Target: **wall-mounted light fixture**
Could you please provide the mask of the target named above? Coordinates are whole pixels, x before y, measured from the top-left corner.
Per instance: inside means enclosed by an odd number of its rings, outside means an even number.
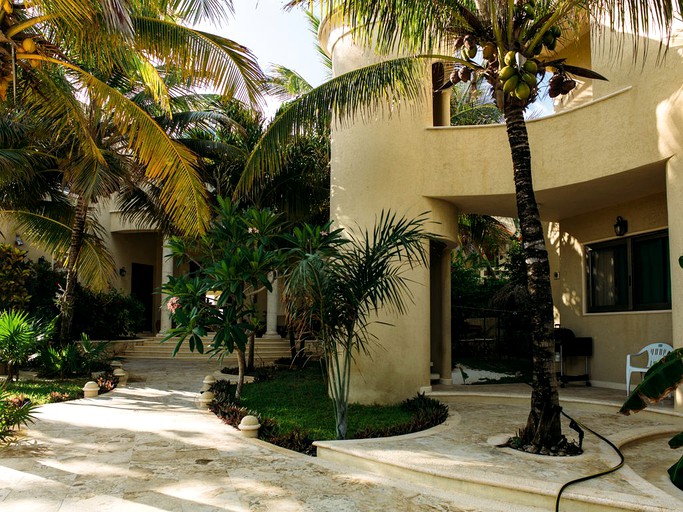
[[[628,221],[621,216],[617,216],[616,221],[614,225],[614,231],[617,236],[621,236],[625,235],[628,231]]]
[[[15,234],[15,245],[19,247],[23,245],[24,245],[24,243],[20,235],[18,234],[19,233]]]
[[[121,277],[125,277],[127,273],[126,269],[125,267],[121,267],[119,270],[119,274]]]

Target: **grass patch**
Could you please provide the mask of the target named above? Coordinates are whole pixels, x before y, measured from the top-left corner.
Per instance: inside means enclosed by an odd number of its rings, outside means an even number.
[[[328,395],[321,368],[318,364],[311,364],[301,370],[277,370],[273,380],[244,386],[240,405],[256,412],[263,416],[274,418],[277,422],[279,431],[284,434],[296,430],[307,431],[313,440],[326,440],[335,439],[335,425],[333,404]],[[409,423],[412,418],[411,413],[398,405],[374,405],[370,406],[351,404],[349,410],[348,438],[353,438],[357,432],[370,429],[381,430],[395,425]]]
[[[51,397],[51,393],[68,394],[73,399],[79,398],[82,394],[82,389],[88,379],[84,378],[78,379],[50,380],[21,380],[7,383],[4,390],[12,397],[17,397],[22,395],[30,399],[32,404],[40,405],[52,402]]]

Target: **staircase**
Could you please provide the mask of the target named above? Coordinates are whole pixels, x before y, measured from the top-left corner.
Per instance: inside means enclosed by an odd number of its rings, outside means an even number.
[[[170,359],[176,344],[173,339],[161,344],[162,337],[150,337],[140,339],[129,343],[125,351],[120,355],[128,359]],[[254,360],[256,365],[270,365],[277,359],[284,357],[290,357],[289,340],[280,338],[255,338],[255,353]],[[208,360],[210,355],[190,351],[187,339],[181,346],[174,359],[181,360]],[[223,359],[223,366],[237,365],[237,358],[235,354],[231,354]],[[211,341],[210,337],[203,338],[205,351],[208,351]]]

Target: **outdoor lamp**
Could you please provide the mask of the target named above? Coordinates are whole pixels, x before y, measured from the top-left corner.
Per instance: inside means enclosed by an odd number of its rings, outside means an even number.
[[[625,235],[628,231],[628,221],[621,216],[617,216],[616,221],[614,225],[614,231],[617,236],[621,236]]]
[[[20,246],[24,245],[24,243],[20,235],[19,234],[15,234],[15,242],[16,246]]]
[[[121,267],[119,270],[119,274],[121,277],[125,277],[127,273],[126,269],[125,267]]]

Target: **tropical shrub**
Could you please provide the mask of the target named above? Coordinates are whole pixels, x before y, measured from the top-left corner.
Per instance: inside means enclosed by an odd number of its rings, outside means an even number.
[[[36,361],[39,366],[39,376],[49,378],[60,378],[62,379],[79,375],[85,373],[85,361],[81,353],[74,343],[69,343],[63,346],[59,346],[46,344],[40,347],[37,356]]]
[[[642,381],[632,392],[622,406],[619,412],[625,415],[641,411],[649,405],[661,401],[677,388],[683,381],[683,348],[677,348],[651,366],[644,376]],[[683,490],[683,456],[667,470],[672,482],[679,488]],[[669,440],[669,446],[673,449],[683,447],[683,431]]]
[[[24,310],[29,303],[30,297],[27,287],[27,281],[31,272],[29,263],[25,259],[26,252],[15,248],[10,245],[4,243],[0,245],[0,284],[0,310]]]
[[[33,420],[32,412],[35,407],[30,401],[22,400],[13,400],[5,391],[0,389],[0,442],[4,442],[13,437],[17,429],[22,425],[26,425]]]
[[[66,393],[55,391],[49,393],[48,403],[57,403],[61,402],[68,401],[75,399],[77,397],[73,397],[68,393]]]
[[[489,317],[496,319],[501,337],[497,355],[515,356],[529,358],[531,353],[530,316],[530,303],[527,289],[526,270],[522,248],[518,240],[511,238],[507,246],[506,258],[503,264],[493,272],[483,272],[487,274],[482,278],[482,270],[490,270],[490,265],[477,254],[467,254],[462,251],[454,252],[451,268],[451,282],[453,338],[459,357],[481,355],[467,352],[472,349],[465,343],[458,343],[459,340],[466,339],[469,333],[466,319]]]
[[[108,352],[108,343],[92,342],[84,333],[80,341],[68,343],[60,346],[51,343],[47,336],[40,345],[35,360],[39,368],[39,372],[42,377],[55,378],[68,378],[78,376],[90,376],[93,371],[110,370],[109,362],[111,358]]]
[[[98,291],[77,284],[75,292],[74,315],[72,322],[72,332],[87,334],[90,339],[109,340],[132,336],[141,330],[144,323],[144,305],[133,296],[124,294],[116,290]],[[65,286],[65,272],[54,269],[43,258],[37,261],[30,263],[30,274],[26,284],[31,298],[26,308],[35,318],[52,319],[60,313],[56,300]]]
[[[295,228],[292,235],[284,238],[291,248],[288,252],[288,271],[285,276],[285,295],[290,321],[299,334],[310,334],[318,340],[322,348],[329,382],[329,392],[334,404],[337,437],[344,440],[347,431],[352,357],[366,349],[372,337],[369,328],[372,314],[381,307],[401,315],[405,311],[406,301],[411,300],[406,273],[409,269],[426,263],[425,242],[428,236],[423,227],[426,220],[424,215],[411,220],[382,211],[373,229],[350,235],[344,234],[342,229],[330,230],[331,223],[321,227],[306,224],[301,228]]]
[[[36,333],[33,325],[26,313],[11,310],[0,312],[0,363],[6,364],[8,373],[7,381],[12,381],[15,377],[18,378],[18,367],[27,361],[32,352],[36,346]]]
[[[115,376],[110,370],[101,375],[95,381],[99,387],[98,394],[103,394],[108,392],[116,388],[119,382],[119,377]]]
[[[409,422],[382,428],[367,428],[359,431],[355,434],[355,438],[365,438],[386,437],[406,434],[421,431],[433,427],[442,423],[448,418],[448,406],[432,398],[426,396],[422,393],[401,403],[401,408],[411,413],[411,419]]]
[[[236,399],[239,399],[246,365],[245,352],[248,340],[259,327],[253,298],[262,289],[273,289],[268,275],[280,268],[282,261],[282,252],[277,245],[281,227],[279,216],[269,211],[252,208],[244,210],[219,196],[214,221],[205,235],[196,239],[171,238],[169,245],[177,262],[197,262],[200,268],[197,272],[176,277],[171,276],[161,290],[170,297],[166,306],[172,314],[174,325],[164,340],[177,339],[174,355],[186,339],[191,350],[203,353],[205,349],[202,339],[210,330],[215,333],[208,351],[220,357],[236,350],[239,368]],[[206,298],[210,293],[219,295],[211,301]]]
[[[55,269],[43,258],[39,258],[36,262],[30,262],[31,274],[27,282],[27,286],[30,296],[30,300],[27,308],[34,317],[49,320],[54,318],[60,313],[56,303],[57,296],[65,284],[65,276],[63,271]]]
[[[79,342],[78,347],[82,355],[87,375],[89,375],[94,371],[108,370],[110,367],[109,363],[111,359],[108,349],[109,349],[109,342],[95,342],[91,341],[87,334],[83,333]]]
[[[141,330],[144,323],[144,307],[141,302],[132,296],[123,294],[116,290],[112,290],[101,292],[78,286],[76,293],[74,312],[74,317],[72,323],[72,333],[86,333],[91,339],[102,340],[109,340],[132,336]]]

